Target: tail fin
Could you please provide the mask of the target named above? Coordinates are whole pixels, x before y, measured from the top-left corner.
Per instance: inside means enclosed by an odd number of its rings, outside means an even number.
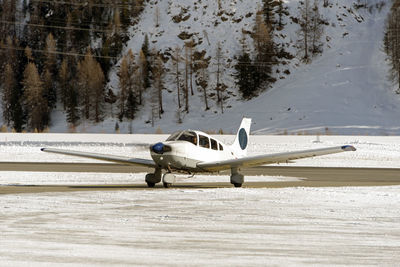
[[[235,155],[235,156],[239,157],[243,157],[247,155],[247,150],[250,131],[251,123],[251,118],[243,118],[237,133],[234,141],[232,145],[231,144],[231,149]]]

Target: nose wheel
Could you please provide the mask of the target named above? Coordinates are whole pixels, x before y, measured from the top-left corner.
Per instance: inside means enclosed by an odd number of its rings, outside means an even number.
[[[151,182],[147,182],[148,187],[150,188],[154,188],[155,187],[155,183]]]

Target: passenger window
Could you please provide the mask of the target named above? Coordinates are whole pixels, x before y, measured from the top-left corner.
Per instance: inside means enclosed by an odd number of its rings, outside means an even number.
[[[212,139],[210,139],[211,141],[211,148],[214,150],[218,150],[218,144],[216,140]]]
[[[220,143],[219,145],[219,150],[222,151],[223,151],[223,147]]]
[[[200,135],[199,136],[199,146],[202,147],[206,148],[210,148],[209,139],[210,138]]]

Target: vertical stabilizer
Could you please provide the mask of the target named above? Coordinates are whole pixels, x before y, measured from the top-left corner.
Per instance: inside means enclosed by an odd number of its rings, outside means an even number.
[[[250,130],[251,124],[251,118],[243,118],[233,143],[231,146],[231,150],[232,150],[236,157],[243,157],[247,155],[247,150],[249,139]]]

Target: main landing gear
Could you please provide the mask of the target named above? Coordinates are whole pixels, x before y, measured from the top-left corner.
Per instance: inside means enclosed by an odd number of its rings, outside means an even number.
[[[230,183],[234,185],[234,187],[241,187],[244,181],[244,175],[243,175],[238,172],[240,170],[237,168],[232,168],[231,171]]]
[[[161,182],[161,175],[162,177],[163,186],[166,188],[170,188],[175,181],[176,179],[175,175],[171,173],[165,173],[163,176],[161,169],[156,169],[154,173],[150,173],[146,175],[145,180],[149,188],[154,188],[157,183]]]

